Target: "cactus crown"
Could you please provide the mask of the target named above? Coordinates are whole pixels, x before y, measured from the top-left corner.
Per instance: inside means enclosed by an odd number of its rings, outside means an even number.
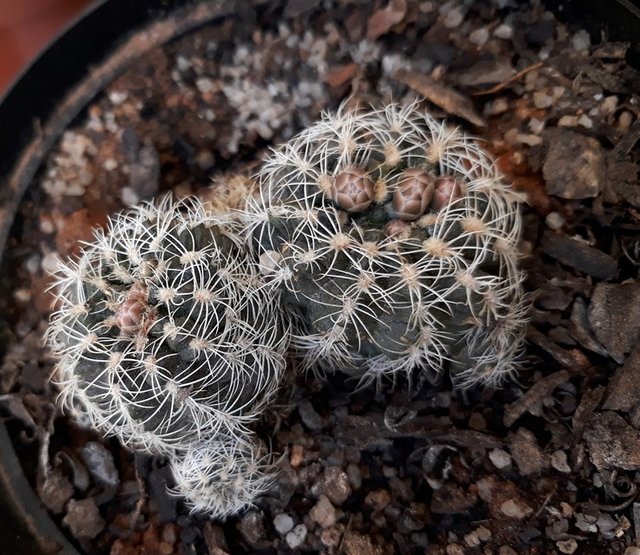
[[[97,429],[119,436],[124,443],[156,452],[185,449],[194,438],[214,435],[220,430],[240,429],[258,417],[266,403],[273,398],[285,366],[286,333],[280,317],[276,299],[265,289],[258,273],[246,263],[241,240],[231,218],[208,214],[197,199],[175,202],[167,197],[157,206],[146,204],[112,218],[107,233],[97,233],[95,242],[84,251],[78,261],[60,265],[55,285],[59,307],[52,317],[47,339],[59,361],[55,373],[66,405],[80,404]]]
[[[328,116],[272,153],[260,172],[261,198],[250,199],[244,217],[261,271],[283,287],[291,310],[302,313],[301,325],[294,337],[294,346],[306,368],[341,369],[360,376],[364,382],[426,368],[436,372],[448,364],[455,382],[465,386],[477,381],[495,383],[511,372],[519,349],[526,319],[516,245],[521,225],[517,195],[505,184],[487,156],[470,138],[445,126],[412,104],[405,107],[394,105],[360,114],[343,111]]]

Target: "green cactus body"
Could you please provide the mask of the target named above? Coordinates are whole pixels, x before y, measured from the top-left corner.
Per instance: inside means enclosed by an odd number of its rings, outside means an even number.
[[[437,121],[413,105],[402,107],[395,105],[364,113],[340,113],[326,117],[272,153],[260,173],[261,197],[250,200],[244,217],[255,253],[264,274],[283,287],[290,310],[303,317],[292,342],[305,367],[324,370],[338,369],[360,376],[364,382],[421,369],[437,372],[448,365],[455,382],[464,386],[475,382],[496,383],[513,371],[527,321],[516,248],[521,226],[518,195],[505,185],[489,159],[471,139]]]
[[[66,406],[77,406],[98,430],[118,436],[127,446],[162,453],[188,448],[192,441],[220,433],[244,433],[245,426],[255,420],[276,392],[284,371],[288,334],[279,309],[277,296],[265,288],[259,273],[247,263],[236,225],[229,217],[207,214],[198,200],[174,202],[167,197],[157,206],[146,204],[112,218],[107,233],[98,233],[94,242],[86,248],[78,261],[61,265],[55,285],[59,309],[53,314],[48,334],[49,344],[59,359],[55,372]]]

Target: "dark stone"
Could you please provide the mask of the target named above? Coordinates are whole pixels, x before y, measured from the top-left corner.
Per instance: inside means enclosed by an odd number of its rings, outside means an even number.
[[[535,47],[542,46],[548,40],[554,37],[556,23],[554,19],[542,19],[528,26],[525,32],[524,37],[528,45]]]
[[[311,430],[320,430],[324,425],[322,418],[314,408],[311,402],[307,399],[302,399],[298,405],[298,411],[302,421],[307,428]]]
[[[596,339],[604,346],[611,357],[618,363],[623,363],[625,354],[635,348],[640,338],[640,280],[621,284],[612,284],[600,283],[595,287],[588,313],[589,323]]]
[[[627,359],[624,365],[618,368],[610,382],[608,387],[607,396],[603,405],[603,409],[628,412],[640,403],[640,345],[638,345]]]
[[[595,248],[589,246],[577,240],[565,235],[559,235],[552,232],[545,232],[541,245],[542,251],[565,265],[596,278],[605,280],[614,278],[617,273],[617,265],[614,259],[605,253]]]
[[[640,432],[634,429],[617,413],[610,411],[596,413],[588,428],[584,431],[584,437],[586,441],[590,457],[593,463],[599,470],[614,469],[636,470],[640,469]]]
[[[438,514],[457,514],[471,508],[477,501],[477,496],[472,492],[466,492],[459,486],[447,482],[439,489],[434,492],[432,498],[430,507],[432,512]]]
[[[606,166],[604,152],[599,142],[595,139],[570,130],[554,128],[544,133],[544,138],[547,148],[547,152],[543,168],[543,174],[547,191],[550,195],[554,195],[566,199],[580,199],[596,197],[605,183],[606,177]]]

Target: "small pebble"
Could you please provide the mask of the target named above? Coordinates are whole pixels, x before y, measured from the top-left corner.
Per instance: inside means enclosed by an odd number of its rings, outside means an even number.
[[[509,108],[509,103],[507,99],[503,97],[499,97],[486,103],[483,111],[486,116],[490,116],[497,115],[507,112]]]
[[[517,502],[511,498],[500,505],[500,511],[505,515],[509,517],[521,520],[533,512],[533,509],[528,505],[522,501]]]
[[[553,230],[556,231],[560,229],[565,225],[566,221],[562,215],[558,212],[554,211],[548,214],[545,218],[545,222],[548,227]]]
[[[24,289],[18,289],[14,291],[13,296],[16,301],[21,303],[25,303],[31,300],[31,291],[28,289],[22,288]]]
[[[108,93],[109,101],[115,106],[122,104],[128,97],[128,93],[124,91],[112,91]]]
[[[464,20],[464,14],[461,10],[457,8],[450,9],[446,12],[445,17],[443,22],[445,27],[451,29],[459,26]]]
[[[109,172],[114,170],[118,167],[118,163],[115,159],[111,158],[109,158],[104,161],[103,166],[104,169]]]
[[[195,84],[199,91],[204,94],[208,93],[214,90],[214,82],[210,79],[205,77],[201,77],[196,80]]]
[[[592,121],[587,115],[583,114],[578,119],[578,124],[587,129],[591,129],[593,127],[593,123]]]
[[[498,469],[502,469],[506,468],[511,465],[512,461],[511,455],[506,451],[500,448],[496,448],[489,452],[489,458],[494,466]]]
[[[543,139],[539,135],[522,133],[517,133],[516,137],[514,142],[528,145],[529,146],[535,146],[543,143]]]
[[[465,551],[464,549],[461,545],[457,544],[448,544],[445,549],[446,555],[465,555]]]
[[[573,127],[578,125],[578,117],[576,116],[564,115],[558,121],[558,126],[563,127]]]
[[[316,483],[312,487],[312,493],[319,496],[323,494],[327,496],[335,506],[339,506],[346,501],[351,494],[351,489],[347,474],[338,467],[334,466],[328,466],[325,470]]]
[[[294,527],[294,522],[292,518],[287,513],[283,513],[276,516],[273,521],[274,527],[279,534],[283,535],[289,532]]]
[[[505,546],[501,546],[498,550],[498,555],[518,555],[516,551],[512,548],[510,546],[504,545]]]
[[[623,555],[640,555],[640,547],[632,546],[626,548]]]
[[[513,28],[509,25],[504,23],[499,25],[494,29],[493,34],[496,37],[500,39],[507,40],[511,39],[513,35]]]
[[[383,489],[378,489],[372,491],[365,496],[364,504],[371,507],[375,510],[382,511],[388,506],[391,501],[391,496],[387,490]]]
[[[478,547],[481,543],[481,541],[476,531],[473,531],[463,536],[463,538],[466,545],[473,548],[474,547]]]
[[[492,535],[491,531],[487,528],[483,526],[479,526],[475,531],[481,542],[486,542],[490,539]]]
[[[567,459],[567,454],[562,450],[555,450],[551,455],[551,466],[560,472],[567,473],[571,473],[571,468],[568,464]]]
[[[601,115],[608,116],[613,114],[617,108],[618,100],[617,96],[608,96],[604,99],[600,105],[599,110]]]
[[[485,44],[488,40],[489,34],[486,28],[477,29],[470,33],[469,38],[470,42],[477,45],[477,46],[481,46]]]
[[[588,32],[582,29],[574,34],[571,40],[572,45],[575,50],[588,50],[590,46],[590,37]]]
[[[311,520],[319,524],[323,528],[327,528],[332,526],[336,523],[337,517],[336,510],[326,495],[321,495],[315,505],[311,509],[309,513]]]
[[[568,554],[573,554],[576,550],[578,546],[577,541],[571,537],[570,539],[557,541],[556,545],[561,553]]]
[[[357,490],[361,487],[362,483],[362,474],[358,465],[354,463],[349,463],[346,469],[346,472],[353,490]]]
[[[544,109],[550,107],[553,103],[553,98],[544,91],[535,91],[532,96],[535,107],[540,109]]]
[[[293,468],[299,467],[303,460],[304,454],[304,450],[303,446],[299,445],[293,445],[291,449],[290,463]]]
[[[335,549],[340,545],[342,538],[342,532],[336,527],[332,527],[323,529],[320,535],[320,540],[322,544],[329,548]]]
[[[618,119],[618,126],[621,131],[626,131],[631,126],[634,117],[632,113],[628,111],[623,111],[620,115]]]
[[[529,122],[528,125],[532,132],[536,134],[540,134],[543,130],[545,126],[545,121],[534,117],[532,117]]]
[[[324,424],[322,418],[314,408],[311,402],[307,399],[302,399],[298,405],[298,409],[301,419],[305,426],[311,430],[318,430],[322,428]]]
[[[304,542],[306,538],[307,532],[307,527],[303,524],[299,524],[290,532],[286,535],[285,540],[287,544],[291,549],[295,549],[301,546]]]

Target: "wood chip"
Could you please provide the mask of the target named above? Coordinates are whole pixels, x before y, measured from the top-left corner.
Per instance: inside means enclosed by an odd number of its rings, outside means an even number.
[[[416,73],[408,70],[400,69],[394,75],[394,79],[408,86],[434,104],[452,115],[460,117],[479,127],[486,127],[486,122],[476,111],[471,100],[459,92],[444,84],[436,81],[425,75]]]
[[[395,25],[403,21],[406,14],[407,8],[405,0],[392,0],[385,8],[378,10],[369,18],[367,28],[367,39],[373,41],[389,31]]]
[[[356,63],[349,63],[333,69],[327,73],[324,79],[329,86],[333,88],[337,88],[343,85],[353,78],[358,67]]]
[[[541,404],[543,399],[548,396],[559,386],[568,381],[570,374],[565,369],[543,378],[537,382],[521,397],[506,408],[503,420],[505,426],[510,427],[523,415],[527,412]]]

